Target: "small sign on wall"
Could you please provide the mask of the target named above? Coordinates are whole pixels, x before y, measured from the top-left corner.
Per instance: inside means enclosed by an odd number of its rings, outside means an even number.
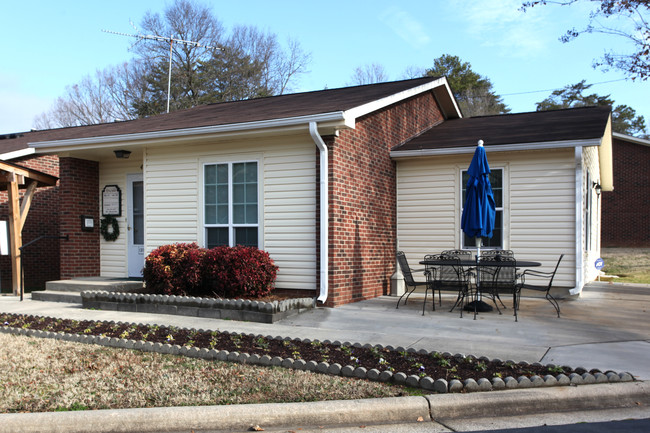
[[[121,216],[121,192],[120,188],[116,185],[106,185],[102,191],[102,216]]]
[[[0,255],[9,255],[9,241],[8,222],[5,220],[0,220]]]

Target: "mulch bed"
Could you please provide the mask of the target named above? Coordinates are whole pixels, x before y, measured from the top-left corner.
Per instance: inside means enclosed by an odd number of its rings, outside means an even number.
[[[328,342],[293,340],[216,331],[202,331],[152,325],[122,324],[100,321],[61,319],[46,317],[0,313],[0,326],[56,332],[111,337],[132,340],[140,340],[149,342],[229,351],[254,355],[298,359],[334,364],[358,366],[381,371],[402,372],[408,375],[428,376],[434,379],[458,380],[500,377],[527,377],[576,373],[583,374],[586,370],[567,367],[534,365],[523,362],[517,363],[469,356],[463,357],[434,352],[425,354],[377,347],[368,348],[334,344]],[[600,370],[591,370],[592,375]]]

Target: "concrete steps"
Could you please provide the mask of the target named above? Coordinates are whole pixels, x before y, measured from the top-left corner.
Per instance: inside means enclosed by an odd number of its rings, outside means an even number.
[[[143,287],[143,281],[137,280],[118,278],[92,277],[76,278],[78,279],[50,281],[46,283],[46,290],[31,292],[32,300],[55,302],[82,303],[80,292],[90,290],[99,290],[111,292],[124,292],[128,293],[140,291]]]

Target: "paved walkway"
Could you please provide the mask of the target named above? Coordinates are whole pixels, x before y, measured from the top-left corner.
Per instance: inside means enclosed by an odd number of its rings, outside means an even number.
[[[74,304],[33,301],[28,298],[21,302],[14,296],[0,296],[0,311],[79,319],[110,320],[141,323],[151,323],[201,329],[220,330],[286,337],[379,344],[484,356],[506,360],[538,362],[631,373],[638,379],[650,381],[650,286],[601,283],[589,284],[578,299],[561,301],[562,316],[558,319],[550,303],[541,298],[522,298],[518,323],[514,321],[511,309],[505,310],[503,316],[495,312],[481,313],[475,321],[472,314],[466,313],[460,319],[458,311],[448,312],[453,299],[443,297],[443,306],[432,312],[430,301],[422,317],[422,298],[412,298],[408,305],[395,309],[396,298],[387,296],[333,308],[320,308],[271,324],[264,324],[202,318],[128,312],[85,310]]]
[[[460,318],[458,312],[447,312],[454,299],[443,297],[443,307],[431,312],[431,303],[422,317],[422,298],[412,299],[408,305],[395,309],[396,298],[384,297],[333,308],[320,308],[271,324],[266,324],[177,316],[110,311],[84,310],[79,305],[26,300],[22,301],[12,296],[0,296],[0,311],[67,318],[147,323],[287,337],[380,344],[485,356],[507,360],[549,363],[630,373],[640,380],[650,380],[650,286],[601,283],[591,283],[578,299],[561,301],[562,317],[557,319],[553,308],[544,298],[522,298],[519,321],[515,323],[510,308],[501,315],[495,312],[481,313],[475,321],[470,313]],[[650,402],[650,388],[645,381],[618,385],[594,385],[487,393],[457,394],[366,401],[301,403],[282,405],[259,405],[251,412],[252,407],[222,406],[198,408],[168,408],[68,413],[0,415],[0,431],[53,431],[80,432],[93,423],[99,431],[136,431],[145,424],[151,429],[155,425],[165,426],[165,431],[186,431],[182,428],[166,430],[171,418],[190,424],[188,420],[210,420],[211,425],[245,425],[250,419],[266,426],[344,424],[410,421],[429,416],[431,421],[458,418],[458,408],[471,407],[477,411],[473,416],[494,417],[515,402],[530,401],[530,412],[589,409],[602,404],[602,408],[644,406]]]

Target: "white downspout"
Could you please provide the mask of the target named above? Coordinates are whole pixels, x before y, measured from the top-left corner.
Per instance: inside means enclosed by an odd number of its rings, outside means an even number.
[[[329,245],[328,228],[329,213],[328,180],[328,150],[318,131],[316,122],[309,122],[309,131],[312,138],[319,150],[320,158],[320,292],[317,301],[324,303],[327,299],[328,295],[328,276],[329,272],[328,261],[328,249]]]
[[[583,237],[585,232],[583,204],[583,166],[582,168],[583,160],[582,147],[576,147],[574,152],[575,164],[576,168],[575,175],[575,207],[576,229],[575,259],[576,263],[575,279],[576,283],[575,287],[569,290],[569,295],[576,295],[581,293],[584,283],[584,258],[583,249],[584,241]]]

